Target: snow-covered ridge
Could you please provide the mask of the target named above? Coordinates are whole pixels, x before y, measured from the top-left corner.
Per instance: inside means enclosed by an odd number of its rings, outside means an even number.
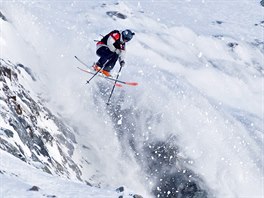
[[[46,172],[64,176],[70,178],[76,178],[80,179],[81,174],[79,168],[71,158],[76,142],[71,128],[65,124],[41,103],[41,98],[36,96],[27,86],[34,82],[35,78],[30,69],[20,64],[14,64],[8,61],[0,60],[0,71],[1,87],[0,91],[1,99],[1,115],[0,119],[1,127],[0,129],[1,133],[0,139],[1,141],[0,148],[10,153],[24,161],[37,167],[42,169]]]

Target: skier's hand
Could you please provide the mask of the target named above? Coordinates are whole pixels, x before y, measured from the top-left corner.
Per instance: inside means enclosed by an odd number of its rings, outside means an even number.
[[[122,60],[121,59],[120,64],[122,67],[125,66],[125,62],[126,61]]]

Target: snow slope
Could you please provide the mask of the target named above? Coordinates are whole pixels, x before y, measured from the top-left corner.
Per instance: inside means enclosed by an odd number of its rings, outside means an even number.
[[[153,1],[108,1],[107,3],[87,1],[2,1],[0,10],[6,17],[8,22],[1,20],[1,59],[22,63],[33,70],[38,78],[37,82],[30,84],[32,91],[41,94],[49,108],[61,115],[66,123],[74,128],[77,143],[74,150],[73,159],[82,172],[82,179],[104,187],[125,185],[146,197],[263,197],[263,162],[263,85],[263,51],[263,8],[256,0],[226,1],[193,0],[179,1]],[[97,59],[93,40],[113,29],[130,28],[136,32],[136,36],[127,46],[127,65],[124,69],[120,78],[138,81],[141,85],[135,88],[129,87],[116,89],[112,99],[112,106],[106,107],[106,103],[112,84],[96,78],[91,84],[86,85],[87,75],[75,68],[81,65],[73,58],[75,54],[90,65]],[[117,11],[128,17],[124,19],[107,15],[111,11]],[[12,179],[2,176],[12,184]],[[116,65],[115,72],[119,69]]]
[[[84,183],[76,182],[61,178],[52,176],[46,173],[41,172],[33,167],[28,165],[6,152],[1,150],[1,157],[0,166],[1,164],[0,181],[1,186],[0,191],[0,197],[22,197],[20,198],[28,197],[73,197],[71,198],[78,197],[96,197],[100,198],[113,197],[117,197],[118,193],[114,191],[116,190],[94,188],[86,185]],[[37,190],[30,190],[34,186],[40,188]]]

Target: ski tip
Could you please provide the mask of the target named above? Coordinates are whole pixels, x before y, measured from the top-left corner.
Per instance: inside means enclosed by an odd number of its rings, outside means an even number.
[[[136,86],[139,84],[136,82],[126,82],[127,85]]]

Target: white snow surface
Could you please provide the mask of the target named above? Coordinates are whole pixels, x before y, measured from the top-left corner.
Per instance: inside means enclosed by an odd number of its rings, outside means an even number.
[[[96,197],[100,198],[113,197],[117,197],[117,194],[114,189],[101,189],[87,186],[84,183],[71,181],[64,178],[56,177],[50,175],[42,172],[25,163],[6,152],[1,150],[0,152],[1,156],[0,166],[1,164],[1,171],[5,174],[0,174],[0,182],[1,186],[0,191],[0,196],[5,198],[18,197],[24,198],[29,197],[66,197],[78,198],[79,197],[85,197],[89,198]],[[30,190],[34,186],[39,187],[39,191],[34,191]]]
[[[111,87],[112,83],[107,83],[102,79],[95,79],[89,84],[85,84],[89,76],[75,68],[81,64],[74,59],[75,54],[90,65],[97,60],[94,40],[114,29],[124,29],[129,28],[136,32],[134,39],[127,45],[126,66],[123,70],[120,79],[139,82],[139,87],[125,87],[121,89],[116,88],[111,103],[118,103],[122,99],[121,110],[132,109],[131,117],[139,132],[135,134],[136,146],[139,152],[145,140],[167,140],[171,135],[176,136],[181,155],[192,160],[188,166],[201,177],[209,187],[214,197],[246,197],[257,198],[264,197],[264,146],[263,142],[264,122],[264,104],[263,100],[264,88],[263,74],[264,56],[263,44],[256,45],[258,41],[264,42],[263,16],[264,9],[257,0],[224,1],[210,0],[184,0],[158,1],[154,0],[138,1],[102,1],[7,1],[0,1],[0,11],[7,17],[8,22],[0,20],[0,34],[1,58],[24,64],[32,69],[38,77],[38,81],[29,85],[36,93],[41,93],[45,98],[50,109],[59,114],[72,126],[77,129],[76,136],[77,144],[73,159],[82,166],[83,179],[93,178],[94,183],[100,183],[104,187],[99,189],[77,182],[45,174],[1,150],[0,169],[7,174],[0,174],[0,197],[7,197],[40,197],[52,195],[59,197],[116,197],[115,186],[124,185],[145,197],[151,197],[152,183],[144,177],[143,171],[133,154],[128,144],[120,143],[111,115],[112,109],[107,108],[105,104],[109,94],[101,94],[97,83],[103,83],[107,87]],[[128,19],[110,18],[105,12],[114,10],[127,15]],[[39,192],[26,191],[34,185],[41,187]],[[123,125],[122,114],[116,124]],[[236,47],[228,47],[229,43],[238,43]],[[116,65],[114,72],[119,71]],[[85,158],[90,164],[84,163]]]

